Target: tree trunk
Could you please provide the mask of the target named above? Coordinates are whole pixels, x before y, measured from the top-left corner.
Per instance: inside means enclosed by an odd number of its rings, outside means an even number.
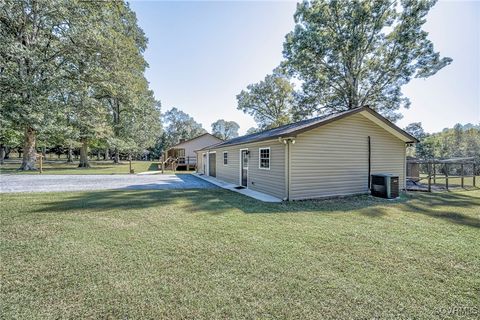
[[[5,157],[6,153],[6,147],[2,144],[0,144],[0,164],[3,164],[4,162]]]
[[[73,151],[71,147],[72,146],[69,146],[67,152],[67,163],[71,163],[73,162],[72,155]]]
[[[114,158],[113,160],[115,164],[119,164],[120,163],[119,152],[117,148],[115,148],[114,153]]]
[[[104,160],[108,160],[109,158],[109,150],[110,149],[106,148],[104,154]]]
[[[79,167],[83,168],[87,168],[90,167],[88,160],[88,143],[87,139],[83,139],[82,141],[82,145],[80,149],[80,160]]]
[[[34,129],[29,127],[25,131],[22,164],[19,170],[29,171],[27,170],[36,170],[36,161],[37,155],[35,146],[36,142],[36,133]]]

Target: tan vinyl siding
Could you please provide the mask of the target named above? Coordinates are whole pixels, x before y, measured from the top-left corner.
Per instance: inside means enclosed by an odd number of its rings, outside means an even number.
[[[295,200],[361,193],[368,193],[368,136],[371,137],[372,162],[371,173],[392,173],[400,176],[400,188],[404,188],[405,143],[360,114],[350,116],[301,134],[297,136],[296,143],[291,146],[291,174],[290,199]]]
[[[209,134],[206,134],[202,136],[179,144],[174,147],[176,149],[185,149],[185,156],[191,157],[195,157],[196,156],[195,151],[209,146],[212,145],[222,142],[223,141],[219,139],[214,136]]]
[[[225,148],[212,150],[217,152],[217,160],[216,164],[217,174],[217,179],[233,184],[238,185],[239,183],[239,171],[240,173],[239,164],[239,149],[233,148]],[[223,152],[228,152],[228,164],[224,166],[223,159]]]
[[[205,170],[204,169],[203,157],[203,153],[206,153],[206,151],[200,151],[196,153],[197,159],[197,164],[196,171],[197,173],[206,174]]]
[[[281,199],[285,197],[285,172],[284,168],[285,158],[285,146],[277,140],[268,141],[238,145],[224,148],[211,149],[217,152],[217,179],[225,181],[236,185],[240,185],[240,149],[248,149],[250,152],[248,179],[248,188],[257,191],[272,195]],[[270,147],[270,170],[259,169],[259,148],[267,148]],[[228,165],[223,165],[223,151],[228,152]]]

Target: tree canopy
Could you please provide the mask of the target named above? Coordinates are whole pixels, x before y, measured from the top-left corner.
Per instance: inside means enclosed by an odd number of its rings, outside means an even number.
[[[425,17],[436,1],[428,0],[407,0],[399,2],[392,0],[369,0],[361,1],[339,0],[312,0],[299,3],[294,17],[296,25],[294,30],[287,35],[283,51],[285,59],[284,66],[292,77],[299,79],[302,84],[293,112],[296,118],[303,118],[318,114],[345,110],[367,105],[393,121],[402,116],[397,112],[401,107],[408,108],[410,103],[408,98],[402,94],[401,88],[413,78],[427,78],[452,62],[452,58],[442,58],[428,38],[428,34],[422,27],[426,21]]]
[[[248,85],[246,90],[243,90],[237,95],[238,109],[253,116],[260,129],[267,129],[276,127],[291,122],[291,110],[294,100],[294,87],[286,77],[277,70],[272,74],[266,76],[264,80],[258,83]]]
[[[163,121],[165,126],[164,130],[164,134],[162,140],[162,149],[165,150],[174,145],[180,142],[180,139],[188,140],[196,137],[207,132],[202,126],[202,125],[196,122],[191,116],[180,110],[174,107],[168,111],[163,115]]]
[[[417,137],[420,141],[416,145],[414,150],[410,150],[412,155],[422,159],[429,159],[433,158],[444,159],[459,157],[476,157],[477,163],[480,163],[480,124],[475,125],[471,124],[462,125],[457,123],[453,128],[447,128],[440,132],[431,134],[425,133],[420,123],[414,123],[407,126],[405,130]]]
[[[81,145],[81,157],[80,166],[88,166],[88,148],[90,144],[112,146],[117,156],[120,151],[131,153],[151,146],[161,132],[159,103],[154,99],[144,75],[147,64],[143,56],[147,41],[143,32],[139,27],[134,13],[124,1],[105,2],[101,1],[23,0],[7,0],[0,2],[0,104],[3,122],[9,125],[10,129],[22,132],[24,157],[21,169],[27,170],[35,169],[37,139],[64,145],[70,149],[75,145]],[[7,143],[9,135],[2,134],[2,144]]]
[[[235,121],[227,121],[223,119],[220,119],[211,124],[212,130],[212,135],[213,135],[220,139],[225,140],[231,139],[239,136],[238,131],[240,127]]]

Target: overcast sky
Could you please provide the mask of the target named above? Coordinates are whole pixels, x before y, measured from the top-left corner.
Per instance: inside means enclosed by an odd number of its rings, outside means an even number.
[[[161,100],[163,111],[176,107],[191,115],[209,131],[211,123],[218,119],[233,120],[240,124],[240,134],[256,124],[251,117],[236,109],[236,95],[249,84],[260,81],[277,66],[282,59],[282,48],[285,35],[294,28],[293,18],[296,2],[250,1],[237,2],[223,1],[210,2],[158,1],[130,1],[132,9],[136,12],[139,23],[150,41],[145,56],[149,66],[146,75],[157,99]],[[401,128],[412,122],[421,122],[427,132],[435,132],[458,123],[480,123],[480,1],[439,1],[429,14],[425,28],[430,34],[430,38],[441,55],[453,58],[453,63],[432,77],[422,80],[414,79],[404,88],[404,92],[412,101],[411,109],[402,111],[404,118],[397,123]]]

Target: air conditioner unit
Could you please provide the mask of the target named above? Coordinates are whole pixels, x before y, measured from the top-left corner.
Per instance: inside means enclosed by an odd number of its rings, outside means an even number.
[[[385,198],[390,199],[397,198],[399,195],[399,176],[391,174],[371,174],[371,193],[373,196]]]

